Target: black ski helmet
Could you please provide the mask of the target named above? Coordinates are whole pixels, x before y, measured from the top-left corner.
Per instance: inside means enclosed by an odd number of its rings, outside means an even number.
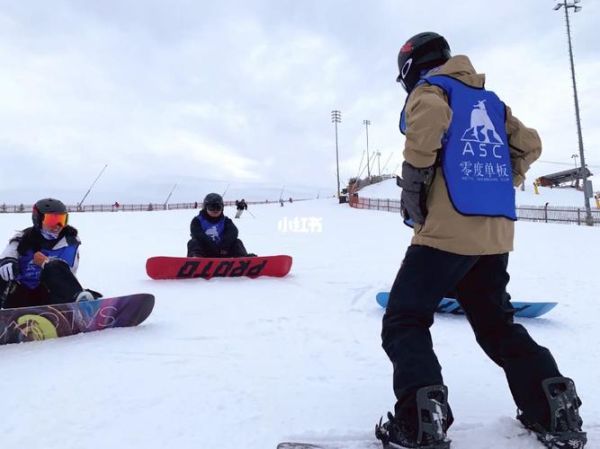
[[[214,208],[218,207],[223,210],[224,204],[222,196],[216,193],[210,193],[204,198],[203,205],[204,209],[211,209],[211,205]]]
[[[422,71],[433,68],[446,62],[451,56],[449,44],[444,37],[434,32],[424,32],[411,37],[401,48],[398,55],[398,62],[399,74],[396,81],[401,83],[406,91],[410,93],[420,79]]]
[[[51,198],[45,198],[37,201],[33,207],[32,212],[32,221],[35,228],[40,229],[44,218],[44,215],[48,213],[56,213],[60,214],[63,213],[67,214],[67,223],[68,221],[68,211],[65,205],[59,200]]]

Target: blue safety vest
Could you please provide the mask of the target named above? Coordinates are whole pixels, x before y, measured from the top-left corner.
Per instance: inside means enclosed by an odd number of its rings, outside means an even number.
[[[199,219],[202,228],[206,235],[212,239],[214,243],[219,244],[223,236],[225,219],[223,215],[216,223],[208,220],[200,213],[197,218]]]
[[[41,267],[33,263],[33,259],[34,251],[29,250],[20,256],[18,261],[20,272],[18,279],[20,283],[30,289],[35,289],[40,285]],[[64,261],[72,268],[74,265],[77,254],[79,243],[69,244],[65,244],[64,239],[58,242],[58,248],[54,249],[41,249],[40,251],[45,255],[54,259],[60,259]]]
[[[434,75],[422,79],[419,84],[427,83],[441,88],[446,93],[452,113],[452,119],[449,127],[442,139],[441,163],[450,199],[455,209],[462,215],[501,217],[516,220],[515,195],[508,141],[505,129],[506,113],[505,106],[494,92],[467,85],[451,77],[443,75]],[[405,135],[406,127],[405,109],[403,109],[400,121],[400,130]]]

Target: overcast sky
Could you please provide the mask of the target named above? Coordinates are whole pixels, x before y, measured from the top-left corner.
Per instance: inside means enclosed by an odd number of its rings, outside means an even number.
[[[339,138],[342,184],[357,173],[366,142],[363,119],[370,119],[369,151],[380,151],[382,167],[393,152],[386,172],[400,164],[403,139],[398,130],[398,119],[406,94],[395,80],[397,51],[407,38],[421,31],[437,31],[447,38],[454,54],[468,54],[477,70],[487,74],[487,87],[496,91],[524,123],[538,129],[545,145],[542,160],[572,164],[577,142],[564,13],[552,11],[554,0],[449,1],[423,0],[407,2],[398,0],[350,1],[305,0],[167,1],[96,0],[78,1],[0,1],[0,193],[24,189],[36,196],[64,187],[84,193],[105,164],[109,165],[97,188],[115,190],[135,182],[138,186],[160,180],[167,184],[194,178],[235,183],[253,182],[328,187],[335,193],[335,140],[330,115],[332,109],[342,110]],[[587,163],[600,166],[600,127],[598,123],[600,90],[599,3],[584,0],[582,13],[570,14]]]

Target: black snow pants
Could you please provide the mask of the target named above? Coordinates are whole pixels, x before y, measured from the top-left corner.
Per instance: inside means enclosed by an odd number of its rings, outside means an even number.
[[[243,243],[240,239],[236,239],[231,246],[227,248],[223,248],[227,252],[224,254],[220,254],[215,250],[214,246],[205,245],[202,241],[192,238],[188,241],[187,248],[188,248],[187,257],[214,257],[218,258],[229,257],[245,257],[249,255]]]
[[[54,260],[47,262],[41,272],[39,286],[33,289],[28,288],[16,282],[8,283],[0,278],[0,295],[4,296],[3,308],[11,308],[63,303],[74,301],[76,297],[83,289],[81,285],[75,276],[71,271],[69,265],[62,261]]]
[[[393,364],[393,386],[396,399],[395,414],[410,425],[417,424],[415,391],[424,386],[443,384],[441,367],[435,354],[429,329],[433,322],[434,312],[441,299],[451,290],[455,293],[475,334],[477,342],[488,356],[504,370],[515,403],[529,421],[546,425],[549,420],[549,407],[542,388],[542,380],[551,377],[561,376],[555,361],[549,350],[537,344],[522,325],[513,322],[514,311],[506,287],[509,281],[509,275],[507,271],[508,254],[477,256],[464,256],[424,246],[411,245],[407,251],[392,288],[382,327],[382,346]],[[452,418],[450,410],[448,421],[451,425]]]

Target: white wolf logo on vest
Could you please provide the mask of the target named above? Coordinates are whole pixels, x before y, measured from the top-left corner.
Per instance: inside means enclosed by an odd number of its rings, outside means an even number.
[[[471,113],[470,120],[470,128],[465,131],[461,140],[466,141],[474,141],[484,143],[503,144],[503,141],[496,131],[494,126],[487,112],[485,105],[486,100],[478,101]],[[492,138],[490,140],[490,132]]]
[[[205,233],[214,241],[217,242],[220,240],[219,235],[217,228],[217,226],[213,226],[208,229],[207,229]]]

